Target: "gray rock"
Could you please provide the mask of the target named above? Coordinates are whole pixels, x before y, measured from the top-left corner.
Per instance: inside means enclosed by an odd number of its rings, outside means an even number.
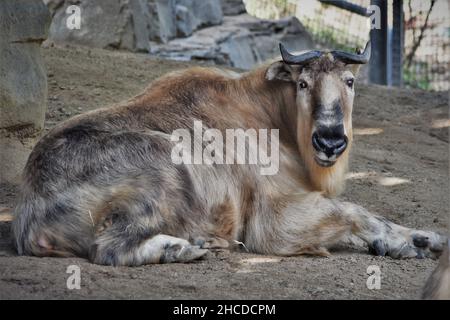
[[[56,11],[64,4],[64,0],[42,0],[43,2],[48,8],[50,12],[52,17],[53,17]]]
[[[44,4],[39,1],[15,0],[1,0],[0,5],[0,123],[0,164],[0,182],[17,182],[19,176],[33,145],[35,137],[39,134],[43,127],[46,109],[47,93],[46,73],[40,47],[41,43],[47,38],[47,33],[50,23],[50,13]]]
[[[149,10],[151,13],[151,18],[149,22],[149,31],[150,29],[149,39],[156,41],[165,42],[176,37],[177,35],[177,28],[175,18],[175,14],[176,0],[148,0]]]
[[[177,37],[185,37],[190,35],[195,31],[206,26],[220,24],[222,20],[222,9],[220,0],[98,0],[94,1],[86,0],[43,0],[52,12],[53,19],[50,31],[50,39],[58,43],[72,43],[95,47],[124,49],[134,51],[149,51],[149,40],[166,43],[168,41]],[[68,6],[76,4],[81,10],[81,30],[67,28],[66,23],[70,14],[66,12]]]
[[[243,0],[99,0],[95,1],[81,0],[45,0],[54,13],[54,19],[51,30],[51,38],[59,42],[69,42],[105,48],[118,48],[139,51],[148,49],[151,40],[151,52],[167,58],[183,60],[194,60],[199,59],[245,69],[251,68],[255,65],[278,55],[278,43],[282,40],[290,50],[298,51],[313,47],[313,42],[309,34],[297,19],[293,17],[279,20],[261,20],[245,14],[236,14],[245,11]],[[70,30],[64,25],[67,18],[65,10],[71,3],[78,3],[82,10],[82,30]],[[223,16],[224,10],[227,16]]]
[[[176,5],[175,9],[176,17],[176,23],[178,32],[178,36],[182,36],[182,37],[191,35],[194,31],[203,27],[220,24],[223,17],[221,4],[221,0],[176,0]]]
[[[237,68],[244,69],[249,69],[261,60],[261,56],[256,47],[254,39],[250,33],[245,35],[240,35],[234,36],[229,39],[220,45],[220,51],[226,56],[225,61],[230,65]]]
[[[132,30],[130,34],[134,34],[134,46],[133,50],[138,51],[142,51],[149,52],[149,38],[150,34],[149,29],[149,22],[151,18],[149,8],[147,1],[141,0],[133,0],[129,2],[129,7],[132,17],[133,26]]]
[[[177,27],[178,35],[184,37],[191,35],[196,28],[197,24],[195,16],[194,16],[192,11],[191,11],[186,7],[182,5],[176,5],[175,12],[177,24]]]
[[[246,8],[244,3],[243,0],[222,0],[222,9],[223,15],[228,16],[238,15],[244,13],[246,13]]]
[[[261,20],[245,14],[234,16],[225,16],[222,25],[209,27],[195,32],[191,37],[172,40],[165,44],[152,44],[152,53],[167,58],[186,61],[193,60],[209,61],[215,64],[221,64],[248,70],[269,59],[279,56],[279,43],[283,42],[291,51],[300,51],[315,48],[312,38],[297,18],[293,17],[277,20]]]
[[[151,16],[148,4],[148,0],[98,0],[94,1],[84,0],[46,0],[47,5],[53,12],[53,18],[50,30],[50,39],[56,42],[63,43],[72,43],[95,47],[124,49],[132,51],[141,51],[148,52],[149,48],[150,26]],[[67,21],[71,14],[66,12],[67,9],[72,3],[80,7],[81,21],[80,29],[72,29],[67,26]]]

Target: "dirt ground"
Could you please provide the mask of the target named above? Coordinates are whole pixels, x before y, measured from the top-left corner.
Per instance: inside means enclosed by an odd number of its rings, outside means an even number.
[[[93,265],[83,259],[20,257],[16,256],[10,244],[10,222],[0,222],[0,299],[81,299],[116,298],[139,299],[397,299],[418,299],[424,282],[438,262],[431,260],[397,260],[369,255],[364,247],[352,246],[335,249],[331,258],[299,257],[281,258],[223,251],[208,254],[206,259],[188,264],[151,265],[133,268],[123,267],[118,268]],[[448,232],[449,208],[449,176],[448,93],[431,93],[420,91],[387,89],[383,87],[357,85],[357,98],[354,110],[355,139],[347,188],[342,198],[355,202],[396,222],[410,227]],[[143,55],[72,47],[61,48],[52,47],[44,49],[49,79],[49,107],[46,124],[46,129],[71,116],[126,99],[140,92],[150,81],[171,70],[187,67],[186,63],[155,60]],[[78,265],[81,269],[81,290],[69,290],[66,286],[68,265]],[[3,184],[0,189],[0,207],[12,208],[18,191],[15,187]],[[369,290],[366,285],[368,268],[372,264],[381,269],[381,290]]]

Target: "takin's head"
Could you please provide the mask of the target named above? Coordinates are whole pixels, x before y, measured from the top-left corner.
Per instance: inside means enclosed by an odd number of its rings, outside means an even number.
[[[290,102],[284,104],[289,109],[287,119],[296,121],[289,124],[294,129],[300,154],[307,167],[311,182],[314,188],[331,195],[337,194],[343,190],[345,172],[347,168],[349,151],[352,141],[352,112],[354,96],[354,80],[360,65],[369,62],[371,51],[370,41],[362,52],[358,50],[355,54],[339,51],[311,51],[295,55],[290,54],[280,43],[282,60],[273,63],[266,69],[265,78],[269,81],[275,81],[288,85],[289,90],[284,93],[284,99]],[[288,91],[289,98],[285,95]]]
[[[353,54],[340,51],[325,52],[321,51],[311,51],[297,55],[292,55],[280,44],[282,61],[278,61],[269,66],[266,75],[267,80],[278,80],[290,82],[296,86],[297,128],[297,139],[302,154],[313,158],[315,163],[321,167],[331,167],[336,163],[339,157],[343,155],[351,143],[352,135],[352,126],[351,119],[354,95],[354,81],[359,65],[367,63],[370,57],[371,46],[369,41],[364,51]]]
[[[340,51],[325,52],[321,51],[311,51],[297,55],[292,55],[280,44],[281,55],[284,60],[273,63],[267,71],[266,77],[269,81],[274,79],[291,82],[296,85],[296,100],[299,125],[298,141],[306,140],[314,150],[313,155],[318,166],[327,167],[333,166],[336,161],[346,150],[352,137],[352,128],[351,117],[353,104],[355,76],[359,65],[368,62],[370,57],[370,41],[363,52],[354,54]]]

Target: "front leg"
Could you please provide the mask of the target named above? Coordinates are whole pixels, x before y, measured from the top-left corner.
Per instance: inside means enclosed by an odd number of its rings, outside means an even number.
[[[318,193],[309,193],[311,194],[279,199],[269,207],[274,208],[274,212],[267,212],[258,219],[262,222],[257,225],[259,230],[252,232],[246,244],[256,251],[273,254],[286,255],[308,254],[317,255],[328,255],[327,248],[343,242],[350,235],[355,235],[367,243],[371,252],[378,255],[389,256],[393,258],[422,258],[426,257],[437,258],[441,253],[447,238],[434,232],[411,229],[398,225],[380,216],[374,215],[356,204],[325,198]]]
[[[359,237],[367,243],[371,252],[377,255],[383,256],[387,255],[393,258],[425,258],[423,257],[435,258],[439,257],[443,250],[447,238],[432,231],[425,231],[407,228],[392,222],[381,216],[373,215],[362,207],[348,202],[344,202],[339,204],[343,213],[352,221],[352,233]]]

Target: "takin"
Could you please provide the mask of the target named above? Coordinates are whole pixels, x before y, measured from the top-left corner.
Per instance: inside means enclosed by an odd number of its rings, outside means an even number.
[[[243,74],[211,68],[194,68],[171,73],[156,80],[141,94],[124,103],[77,116],[56,126],[39,141],[30,155],[24,170],[20,198],[14,212],[13,233],[16,248],[20,255],[86,257],[95,264],[134,266],[155,263],[188,262],[204,256],[209,249],[222,248],[237,249],[238,242],[254,253],[288,256],[304,254],[326,256],[330,254],[328,249],[343,242],[350,237],[356,237],[365,242],[373,254],[398,258],[437,258],[443,249],[447,237],[431,231],[422,231],[400,226],[353,203],[340,201],[335,198],[343,189],[352,141],[352,112],[354,97],[354,79],[360,65],[369,62],[371,48],[369,42],[364,49],[353,53],[338,51],[312,51],[296,54],[289,53],[280,43],[281,58]],[[217,130],[224,134],[227,129],[279,130],[278,141],[269,141],[264,151],[279,152],[278,169],[275,174],[262,175],[259,170],[262,164],[197,164],[175,163],[172,156],[175,143],[172,134],[177,129],[193,130],[195,121],[201,121],[204,128]],[[256,148],[247,147],[243,152],[254,153]]]

